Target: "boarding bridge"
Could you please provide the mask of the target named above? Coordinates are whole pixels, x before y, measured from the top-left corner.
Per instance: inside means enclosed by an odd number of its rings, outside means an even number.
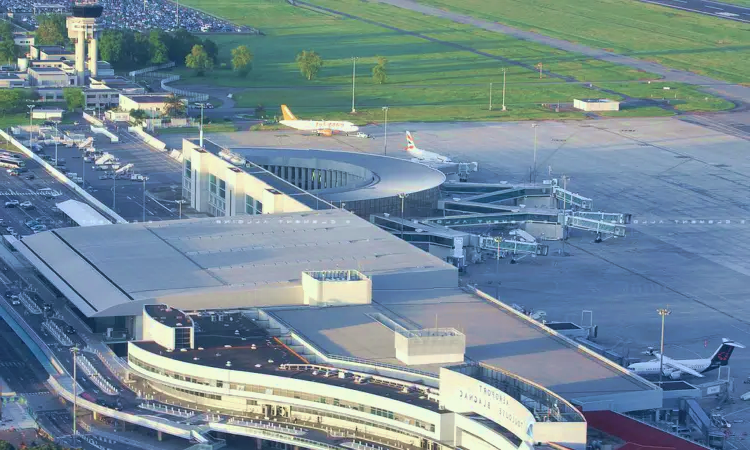
[[[89,137],[86,139],[78,145],[79,150],[80,149],[83,149],[93,144],[94,140],[94,138],[93,137]]]
[[[496,225],[517,224],[525,222],[538,222],[561,223],[562,219],[560,214],[555,210],[545,210],[541,209],[533,210],[525,209],[518,212],[513,212],[489,214],[472,214],[451,216],[423,219],[422,222],[440,225],[448,227],[457,227],[485,225]]]
[[[519,240],[510,240],[492,237],[480,236],[480,249],[503,254],[524,255],[547,256],[549,252],[549,246],[535,242],[527,242]]]
[[[492,203],[530,197],[548,197],[552,195],[553,187],[516,187],[508,189],[505,189],[498,191],[481,194],[466,198],[465,200],[468,201],[480,203]]]
[[[121,167],[115,171],[115,175],[123,174],[123,173],[127,172],[133,168],[135,166],[131,163],[129,163]]]
[[[438,203],[438,209],[443,210],[450,213],[467,214],[479,213],[484,214],[496,213],[519,212],[521,207],[515,206],[490,204],[467,201],[445,200],[440,200]]]
[[[500,184],[481,183],[463,182],[456,182],[448,181],[441,186],[441,190],[444,192],[454,194],[476,194],[496,192],[496,191],[513,189],[512,185],[502,183]]]
[[[632,219],[632,214],[614,213],[601,212],[579,211],[574,211],[571,215],[576,217],[580,217],[599,221],[620,224],[630,224]]]
[[[586,231],[593,231],[600,235],[606,235],[609,237],[625,237],[626,229],[625,225],[618,224],[576,216],[565,216],[565,225],[569,227]]]
[[[563,202],[564,208],[568,205],[574,206],[584,210],[591,210],[593,206],[593,202],[591,199],[584,197],[579,194],[563,189],[558,186],[554,186],[553,188],[555,198]],[[471,199],[475,202],[477,200]]]

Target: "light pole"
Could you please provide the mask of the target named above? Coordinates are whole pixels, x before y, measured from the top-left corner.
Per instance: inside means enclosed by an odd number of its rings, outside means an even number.
[[[538,124],[535,123],[531,125],[534,130],[534,138],[533,161],[533,167],[532,171],[533,181],[534,185],[536,182],[536,178],[537,156],[537,132]]]
[[[385,106],[381,108],[384,112],[384,155],[387,155],[387,132],[388,116],[388,112],[389,106]]]
[[[29,109],[30,126],[29,131],[29,146],[31,147],[33,144],[32,140],[33,140],[32,128],[33,126],[33,110],[35,106],[35,105],[31,104],[33,105],[26,105]]]
[[[55,123],[56,134],[55,145],[55,166],[59,165],[58,164],[58,145],[60,137],[59,136],[59,123],[57,120]]]
[[[495,237],[494,240],[495,241],[497,245],[496,266],[496,275],[499,280],[499,270],[500,250],[500,246],[502,239],[501,237]]]
[[[567,182],[569,178],[564,175],[562,177],[564,194],[563,192],[563,213],[562,236],[562,252],[561,256],[565,256],[565,243],[567,236],[567,223],[566,225],[567,220],[566,216],[567,200]]]
[[[144,176],[142,177],[143,185],[143,221],[145,224],[146,220],[146,182],[148,178],[149,177]]]
[[[405,198],[409,195],[405,193],[399,193],[398,196],[401,200],[401,238],[403,241],[404,237],[404,208]]]
[[[182,206],[184,203],[188,203],[183,199],[181,199],[177,201],[177,202],[179,206],[179,219],[181,219],[182,215]]]
[[[355,104],[355,89],[356,67],[356,63],[357,57],[352,57],[353,64],[352,81],[352,108],[351,112],[352,114],[356,113]]]
[[[489,84],[489,111],[492,111],[492,90],[493,84],[491,81]]]
[[[179,29],[180,25],[179,24],[180,15],[179,17],[179,9],[180,3],[179,5],[179,0],[177,0],[176,19],[176,29]]]
[[[201,103],[200,107],[201,107],[200,127],[199,130],[199,147],[203,149],[203,129],[204,109],[204,103]]]
[[[73,434],[74,446],[77,442],[77,355],[80,349],[76,346],[69,348],[73,356]]]
[[[113,173],[113,204],[112,202],[113,208],[112,206],[113,211],[116,211],[116,180],[117,174],[115,173]]]
[[[657,309],[657,313],[661,316],[661,332],[660,355],[660,365],[659,378],[660,386],[663,390],[662,384],[663,374],[663,363],[664,341],[665,317],[671,313],[670,309],[665,308]]]
[[[506,73],[507,69],[503,67],[503,80],[502,99],[502,111],[506,111],[505,99],[506,85]]]

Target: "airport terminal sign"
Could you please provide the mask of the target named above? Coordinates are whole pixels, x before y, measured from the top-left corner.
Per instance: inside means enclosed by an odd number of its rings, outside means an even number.
[[[496,388],[469,376],[442,367],[440,371],[440,396],[441,402],[445,408],[458,413],[475,413],[483,416],[493,421],[525,441],[532,440],[535,419],[532,413],[522,404],[509,395]]]

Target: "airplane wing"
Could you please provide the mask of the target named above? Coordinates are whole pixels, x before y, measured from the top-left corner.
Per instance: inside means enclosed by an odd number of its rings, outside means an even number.
[[[681,371],[697,377],[704,377],[704,375],[674,360],[664,357],[663,364],[673,369]]]

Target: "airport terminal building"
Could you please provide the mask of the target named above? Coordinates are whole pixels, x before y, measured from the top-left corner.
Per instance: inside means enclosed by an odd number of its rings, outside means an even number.
[[[80,403],[98,413],[189,439],[209,434],[246,436],[307,448],[329,450],[345,448],[450,449],[586,448],[587,424],[581,412],[603,410],[624,412],[662,407],[661,389],[477,289],[459,286],[458,268],[381,229],[348,210],[350,203],[360,204],[363,213],[381,200],[388,205],[409,186],[385,183],[382,166],[350,156],[310,153],[318,167],[306,167],[294,154],[271,155],[266,150],[228,151],[198,147],[193,141],[185,141],[183,189],[197,210],[212,212],[213,218],[55,229],[19,239],[8,239],[18,254],[67,299],[70,307],[97,332],[125,331],[119,345],[127,346],[128,384],[142,402],[178,401],[191,411],[207,413],[198,420],[165,422],[133,411],[110,411],[95,404]],[[430,181],[410,184],[415,209],[425,207],[445,176],[438,171]],[[355,186],[371,185],[379,177],[382,185],[371,197]],[[346,195],[344,210],[335,203],[335,194]],[[305,189],[331,196],[327,202]]]

